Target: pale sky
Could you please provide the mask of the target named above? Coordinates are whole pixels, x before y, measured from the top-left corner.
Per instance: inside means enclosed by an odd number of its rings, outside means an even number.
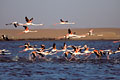
[[[34,29],[35,28],[59,28],[57,29],[62,28],[92,28],[105,27],[109,28],[113,27],[120,28],[120,0],[0,0],[0,28],[7,28],[14,29],[14,27],[13,25],[9,26],[4,25],[7,23],[9,23],[15,21],[22,23],[26,23],[25,22],[24,16],[28,16],[28,18],[34,17],[33,23],[42,23],[45,25],[43,26],[39,26],[35,27],[29,26]],[[53,24],[58,23],[61,18],[65,20],[67,20],[71,22],[75,22],[77,24],[73,25],[61,25],[53,26]],[[18,28],[21,29],[21,27]]]

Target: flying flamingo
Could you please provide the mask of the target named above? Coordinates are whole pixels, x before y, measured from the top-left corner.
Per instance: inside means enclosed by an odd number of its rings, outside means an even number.
[[[76,24],[73,22],[69,23],[68,21],[63,21],[65,20],[60,19],[60,23],[53,24],[56,26],[58,24]]]
[[[20,34],[32,32],[36,32],[38,31],[34,31],[28,30],[30,29],[26,26],[22,26],[26,29],[22,32],[18,34]]]
[[[42,26],[44,24],[36,24],[32,23],[33,19],[34,18],[29,19],[26,17],[25,16],[26,23],[25,24],[21,23],[16,22],[18,21],[7,24],[5,25],[14,25],[15,27],[16,29],[17,27],[18,26],[26,26],[30,25],[35,26]]]

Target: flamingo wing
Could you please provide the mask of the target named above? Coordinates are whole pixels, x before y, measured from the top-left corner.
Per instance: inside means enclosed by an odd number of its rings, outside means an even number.
[[[68,33],[71,34],[72,33],[71,30],[72,29],[68,29]]]
[[[22,26],[25,28],[25,32],[26,31],[30,29],[26,26]]]
[[[27,18],[27,15],[25,18],[26,22],[27,22],[31,21]]]
[[[61,19],[60,20],[61,22],[65,22]]]
[[[75,51],[76,51],[76,47],[75,46],[71,46],[74,50]]]
[[[29,20],[32,21],[34,19],[32,18]]]
[[[53,47],[54,48],[56,48],[56,44],[54,42]]]

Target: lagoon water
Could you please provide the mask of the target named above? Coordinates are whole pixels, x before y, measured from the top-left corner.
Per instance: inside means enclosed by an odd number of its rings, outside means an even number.
[[[79,60],[75,61],[67,61],[63,58],[59,58],[59,59],[56,58],[49,61],[39,60],[33,62],[28,60],[28,53],[30,53],[30,51],[20,53],[18,52],[22,50],[25,48],[19,48],[20,45],[24,45],[24,43],[29,42],[30,42],[31,45],[37,45],[37,47],[40,47],[41,44],[45,44],[47,49],[48,48],[51,47],[53,43],[56,43],[57,49],[60,49],[64,42],[66,42],[67,45],[74,45],[78,46],[79,45],[84,46],[86,43],[89,47],[93,48],[94,47],[96,49],[110,49],[114,51],[116,51],[119,45],[119,43],[114,43],[111,41],[0,41],[0,49],[6,49],[13,54],[5,55],[0,55],[0,80],[94,80],[92,79],[99,80],[120,80],[120,55],[119,53],[111,55],[110,58],[110,60],[102,59],[101,60],[95,59],[95,56],[88,58],[88,60],[85,60],[81,58]]]

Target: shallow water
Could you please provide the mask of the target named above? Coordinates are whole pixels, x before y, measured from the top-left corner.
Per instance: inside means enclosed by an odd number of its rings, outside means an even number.
[[[86,44],[90,47],[93,48],[93,47],[97,49],[111,49],[114,51],[116,51],[119,44],[120,43],[112,43],[112,41],[1,41],[0,44],[0,49],[6,49],[13,54],[9,55],[0,55],[0,79],[5,80],[65,80],[65,79],[69,80],[73,79],[74,80],[94,80],[92,79],[99,80],[119,80],[120,78],[120,57],[119,53],[111,56],[109,57],[112,59],[108,60],[104,59],[100,60],[95,59],[95,57],[90,58],[87,60],[79,59],[76,61],[66,61],[65,59],[61,58],[57,59],[53,59],[49,61],[40,60],[33,62],[28,60],[28,53],[30,52],[19,53],[19,51],[23,50],[23,48],[19,48],[20,45],[22,45],[26,42],[30,42],[32,46],[33,45],[37,44],[39,48],[41,44],[45,44],[47,49],[48,48],[51,47],[53,43],[56,43],[57,49],[60,49],[64,42],[66,42],[67,45],[74,45],[79,46],[77,45],[82,45],[82,46]],[[18,56],[19,58],[19,60],[13,60],[17,58],[15,57]]]

